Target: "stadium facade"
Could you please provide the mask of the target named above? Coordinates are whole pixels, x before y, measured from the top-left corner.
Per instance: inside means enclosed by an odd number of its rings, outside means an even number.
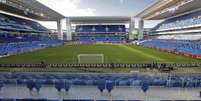
[[[171,35],[185,34],[184,36],[187,34],[194,34],[191,36],[196,35],[193,33],[200,33],[198,32],[200,31],[195,29],[199,28],[199,23],[201,8],[199,7],[200,3],[200,1],[198,0],[177,0],[173,1],[169,0],[170,1],[162,2],[164,1],[159,1],[147,8],[142,12],[135,16],[135,17],[145,20],[166,20],[154,27],[150,33],[152,35],[156,35],[160,36],[163,35],[167,35],[166,39],[167,38],[168,40],[168,35],[173,34]],[[194,38],[188,37],[190,41],[191,40],[197,40]],[[186,37],[182,37],[185,38],[182,40],[185,40]],[[199,39],[199,37],[196,38]]]
[[[131,19],[130,17],[116,16],[97,16],[95,17],[68,17],[67,20],[67,40],[71,40],[81,42],[127,42],[128,39],[132,39],[131,37],[129,38],[129,34],[132,34],[126,31],[125,23],[126,24],[131,24]],[[73,32],[72,34],[71,29],[73,24],[75,27]],[[73,38],[70,38],[71,37]]]
[[[142,44],[143,45],[147,47],[154,48],[176,54],[179,54],[194,58],[200,58],[201,51],[200,38],[201,40],[200,19],[201,13],[200,15],[201,10],[200,5],[201,4],[200,0],[169,0],[165,1],[161,0],[156,2],[149,7],[147,8],[143,11],[135,16],[136,17],[140,19],[139,22],[139,32],[142,37],[143,35],[143,20],[164,20],[164,21],[160,23],[152,29],[149,33],[149,37],[147,41],[143,41]]]
[[[51,37],[49,33],[51,32],[49,30],[38,23],[37,20],[42,21],[57,21],[58,25],[58,34],[60,37],[61,33],[61,21],[59,21],[65,17],[47,7],[40,3],[35,0],[1,0],[0,3],[0,8],[1,12],[0,17],[0,43],[1,41],[0,48],[0,52],[1,56],[5,56],[27,52],[29,52],[38,49],[45,48],[50,46],[54,46],[60,44],[62,44],[62,41],[61,41],[55,37]]]

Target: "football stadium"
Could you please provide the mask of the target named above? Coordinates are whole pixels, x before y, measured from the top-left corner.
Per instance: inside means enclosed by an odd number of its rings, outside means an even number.
[[[0,0],[0,101],[201,101],[201,8],[201,0],[154,0],[152,3],[145,6],[135,14],[127,16],[116,16],[112,13],[108,16],[103,15],[87,16],[82,13],[81,15],[67,16],[62,14],[58,11],[37,0]],[[57,25],[55,29],[48,28],[40,22],[53,22]],[[141,5],[141,2],[152,1],[150,0],[129,0],[133,3]],[[151,22],[152,27],[146,29],[147,21],[160,21],[157,23]],[[58,0],[57,2],[62,2],[67,1],[74,2],[74,0]],[[120,0],[122,5],[126,0]],[[45,0],[47,4],[52,1]],[[108,5],[110,2],[115,0],[108,0]],[[102,0],[91,0],[91,2],[96,1]],[[125,13],[120,10],[118,13]],[[90,11],[89,7],[87,10]]]

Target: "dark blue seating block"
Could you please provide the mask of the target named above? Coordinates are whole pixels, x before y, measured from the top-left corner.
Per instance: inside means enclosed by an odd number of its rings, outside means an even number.
[[[104,80],[98,80],[97,82],[98,90],[99,88],[100,92],[104,92],[103,91],[105,88],[106,83],[105,85],[106,81]]]
[[[201,100],[187,100],[190,101],[201,101]]]
[[[43,81],[41,80],[37,80],[33,83],[36,84],[34,86],[38,92],[39,92],[43,84]]]
[[[16,99],[16,101],[49,101],[46,99]]]
[[[0,99],[0,101],[17,101],[14,99]]]
[[[111,100],[114,101],[127,101],[125,100]]]
[[[77,99],[63,99],[63,101],[80,101]]]
[[[65,80],[65,81],[64,85],[65,83],[64,87],[65,91],[67,91],[68,92],[71,86],[71,82],[67,80]]]
[[[91,33],[93,32],[94,33],[99,33],[114,32],[112,33],[119,32],[126,32],[126,30],[125,25],[76,25],[75,32],[79,33],[83,33],[85,32],[88,33],[86,32]]]
[[[64,89],[64,81],[60,80],[62,81],[56,81],[55,84],[55,88],[60,92],[63,87]]]
[[[201,90],[200,92],[200,99],[201,97]]]
[[[36,22],[28,20],[23,19],[8,15],[4,14],[0,14],[0,26],[4,28],[5,29],[10,30],[21,31],[36,32],[46,32],[48,31],[47,28],[46,28],[40,24]]]
[[[173,101],[171,100],[159,100],[162,101]]]
[[[4,83],[1,79],[0,82],[0,91],[4,85]]]
[[[29,80],[25,83],[27,84],[27,88],[31,91],[32,91],[34,87],[39,93],[41,86],[42,88],[43,82],[42,80],[34,80],[36,81],[32,80]]]
[[[56,99],[49,99],[46,101],[62,101],[64,100]]]
[[[109,80],[107,80],[106,83],[106,90],[107,88],[108,92],[111,92],[113,90],[114,86],[114,85],[113,81]]]
[[[130,86],[131,84],[132,83],[128,80],[119,80],[121,81],[116,81],[116,86]]]
[[[59,92],[63,89],[65,89],[65,91],[69,91],[69,90],[71,86],[71,82],[67,80],[59,80],[55,82],[55,87]]]
[[[54,84],[54,80],[50,79],[46,79],[44,83],[45,84]]]
[[[197,42],[192,40],[191,41],[187,40],[178,40],[174,39],[176,40],[172,39],[153,39],[145,42],[142,42],[142,46],[143,45],[146,47],[152,47],[166,49],[171,50],[175,51],[174,50],[187,53],[196,54],[201,54],[201,46],[198,40]]]
[[[98,101],[111,101],[109,100],[95,100]]]
[[[79,101],[95,101],[92,99],[79,99]]]
[[[34,81],[33,80],[29,80],[25,83],[27,84],[27,88],[31,91],[33,90],[34,86]]]
[[[27,82],[27,80],[25,79],[17,79],[17,84],[26,84]]]
[[[130,101],[142,101],[140,100],[127,100]]]
[[[5,84],[9,84],[16,85],[17,84],[17,80],[9,79],[10,80],[6,80]]]
[[[141,84],[141,89],[142,89],[145,94],[149,88],[150,84],[149,85],[149,81],[145,80],[146,81],[142,81]]]

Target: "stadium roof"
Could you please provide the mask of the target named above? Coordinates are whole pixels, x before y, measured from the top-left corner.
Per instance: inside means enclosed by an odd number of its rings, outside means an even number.
[[[37,20],[44,21],[57,21],[57,20],[65,18],[64,16],[51,9],[46,6],[35,0],[0,0],[0,10],[6,12],[11,13],[22,16]]]
[[[131,17],[123,16],[90,16],[92,17],[86,16],[81,16],[83,17],[76,16],[78,17],[68,17],[68,20],[69,18],[71,22],[75,24],[95,24],[110,23],[129,23],[131,19]]]
[[[201,9],[201,4],[200,0],[158,0],[151,5],[135,16],[137,18],[139,18],[147,20],[157,20],[169,18],[183,14],[194,11],[195,10]]]

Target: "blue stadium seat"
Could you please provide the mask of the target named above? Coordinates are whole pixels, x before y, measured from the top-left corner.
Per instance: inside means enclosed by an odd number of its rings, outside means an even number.
[[[95,101],[92,99],[79,99],[79,101]]]
[[[140,100],[127,100],[130,101],[142,101]]]
[[[16,101],[49,101],[46,99],[16,99]]]
[[[108,92],[111,92],[113,90],[114,86],[114,82],[110,80],[107,80],[106,83],[106,90],[107,88]]]
[[[109,100],[95,100],[98,101],[111,101]]]
[[[39,92],[43,84],[43,81],[41,80],[29,80],[25,83],[27,83],[27,87],[31,92],[33,89],[34,88]]]
[[[0,101],[17,101],[14,99],[1,99],[0,97]]]
[[[25,83],[27,83],[27,87],[31,92],[33,90],[34,86],[34,81],[33,80],[29,80]]]
[[[187,100],[173,100],[176,101],[189,101]]]
[[[17,80],[15,79],[8,79],[6,83],[9,84],[16,85],[17,84]]]
[[[159,100],[162,101],[173,101],[171,100]]]
[[[98,80],[97,82],[98,90],[99,88],[100,92],[104,92],[102,91],[104,90],[106,85],[106,81],[104,80]]]
[[[58,99],[49,99],[46,101],[62,101],[64,100]]]
[[[150,84],[149,85],[149,81],[145,80],[141,82],[141,89],[142,89],[145,94],[149,88]]]
[[[111,100],[114,101],[128,101],[126,100]]]
[[[1,79],[0,82],[0,91],[4,85],[4,83]]]
[[[79,99],[63,99],[63,101],[79,101]]]
[[[41,80],[36,80],[35,83],[35,87],[38,92],[39,92],[43,84],[43,81]]]
[[[71,82],[67,80],[59,80],[55,82],[55,87],[59,92],[63,89],[66,89],[64,90],[68,92],[71,86]]]

